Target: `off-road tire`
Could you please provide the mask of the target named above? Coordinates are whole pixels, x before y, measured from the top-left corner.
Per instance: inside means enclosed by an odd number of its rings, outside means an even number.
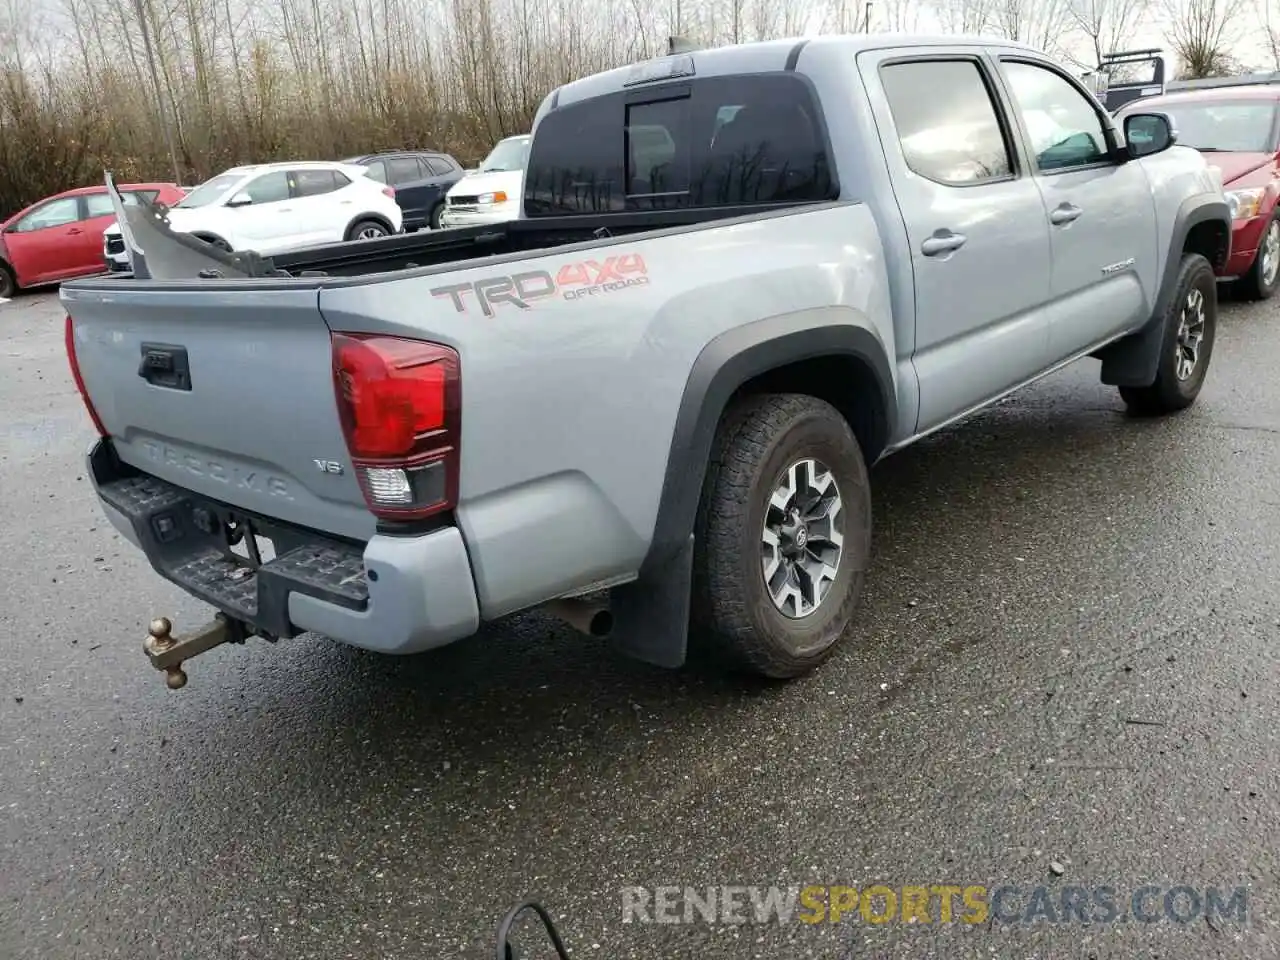
[[[1280,210],[1278,210],[1269,222],[1259,242],[1259,246],[1249,272],[1238,279],[1234,286],[1236,294],[1246,300],[1260,301],[1270,299],[1280,284]],[[1275,244],[1274,249],[1267,251],[1269,243]],[[1273,259],[1268,259],[1268,251]]]
[[[1202,387],[1211,359],[1216,331],[1217,311],[1216,279],[1209,261],[1199,253],[1184,253],[1173,292],[1161,322],[1164,326],[1155,382],[1145,387],[1121,386],[1118,391],[1131,413],[1143,416],[1160,416],[1180,411],[1193,404]],[[1197,291],[1203,302],[1203,329],[1191,375],[1184,379],[1178,377],[1179,358],[1185,353],[1179,339],[1193,296]]]
[[[378,230],[377,238],[383,237],[391,235],[389,229],[383,224],[375,220],[369,219],[363,219],[353,224],[347,232],[346,241],[353,241],[359,239],[361,233],[367,230]],[[364,239],[374,239],[372,236]]]
[[[746,397],[727,410],[719,426],[705,480],[695,528],[691,639],[695,649],[736,670],[775,680],[795,678],[810,671],[830,657],[848,626],[862,592],[871,544],[871,503],[868,476],[861,450],[846,420],[829,403],[803,394],[769,394]],[[770,498],[793,464],[808,458],[825,465],[835,481],[843,516],[843,549],[828,591],[808,615],[794,619],[783,614],[775,603],[765,582],[762,538]]]
[[[17,291],[17,284],[13,273],[7,264],[0,262],[0,299],[8,299],[13,297]]]

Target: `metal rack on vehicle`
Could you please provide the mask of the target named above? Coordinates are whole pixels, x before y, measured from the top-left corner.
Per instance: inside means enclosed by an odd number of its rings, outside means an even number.
[[[1109,112],[1113,113],[1123,106],[1137,99],[1159,95],[1166,90],[1166,70],[1162,52],[1158,47],[1126,51],[1118,51],[1103,55],[1097,68],[1085,78],[1091,82],[1095,93]],[[1149,78],[1113,80],[1117,72],[1131,72],[1141,73],[1141,67],[1150,64]]]

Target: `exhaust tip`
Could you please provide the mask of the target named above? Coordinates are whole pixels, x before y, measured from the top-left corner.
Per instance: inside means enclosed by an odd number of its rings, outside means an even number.
[[[577,598],[563,598],[545,603],[544,608],[548,613],[582,633],[595,638],[604,638],[612,633],[614,622],[613,614],[607,606],[587,602]]]

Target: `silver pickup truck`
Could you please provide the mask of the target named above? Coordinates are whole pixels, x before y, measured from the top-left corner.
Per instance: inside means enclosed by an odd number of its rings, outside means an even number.
[[[1123,132],[1071,73],[1027,46],[955,38],[868,36],[757,43],[675,55],[581,79],[552,91],[536,114],[520,220],[320,248],[271,258],[224,253],[166,229],[162,211],[124,210],[140,250],[133,275],[64,285],[70,365],[100,437],[87,458],[105,513],[165,577],[217,608],[213,624],[182,636],[162,617],[152,623],[146,651],[175,688],[186,682],[181,663],[217,642],[289,638],[307,630],[386,654],[412,654],[469,636],[484,622],[539,606],[653,664],[680,666],[693,643],[758,676],[793,678],[819,665],[849,632],[871,554],[869,465],[1081,357],[1100,358],[1101,376],[1136,414],[1170,414],[1194,402],[1210,364],[1216,320],[1215,268],[1228,257],[1231,220],[1221,185],[1161,114],[1129,115]]]

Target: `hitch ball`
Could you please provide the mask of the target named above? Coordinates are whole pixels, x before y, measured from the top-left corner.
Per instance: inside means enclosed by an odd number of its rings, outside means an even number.
[[[144,650],[153,666],[165,674],[166,685],[173,690],[181,689],[187,682],[187,675],[182,668],[182,663],[233,638],[233,624],[224,614],[218,614],[214,620],[192,633],[176,637],[172,636],[173,623],[166,617],[155,618],[149,623],[148,636],[144,643]]]
[[[172,624],[168,618],[160,617],[151,621],[149,625],[149,635],[146,642],[146,647],[149,654],[156,655],[166,652],[174,646],[175,642],[171,636]],[[188,678],[186,673],[177,665],[162,667],[165,677],[165,681],[168,688],[174,690],[179,689],[186,685]]]
[[[173,642],[171,637],[172,623],[168,618],[162,617],[151,620],[149,626],[149,636],[148,645],[158,652],[171,646]]]

